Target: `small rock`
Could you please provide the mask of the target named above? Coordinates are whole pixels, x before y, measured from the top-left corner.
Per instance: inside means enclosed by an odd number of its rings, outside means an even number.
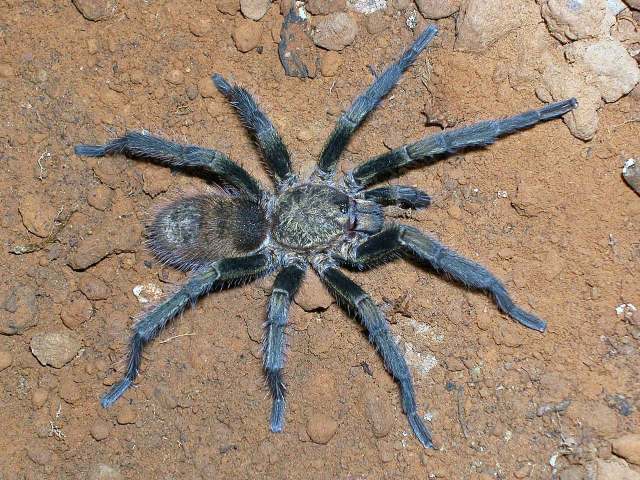
[[[640,166],[635,159],[628,159],[625,163],[622,172],[623,177],[626,182],[636,193],[640,195]]]
[[[97,21],[104,20],[112,16],[116,8],[116,0],[72,0],[72,2],[85,19],[92,21]]]
[[[217,96],[218,92],[210,77],[206,77],[201,79],[198,83],[198,90],[200,94],[204,98],[211,98]]]
[[[232,34],[233,39],[236,47],[239,51],[245,53],[251,51],[259,45],[262,33],[261,26],[255,22],[246,20],[240,23],[235,29]]]
[[[370,14],[366,16],[365,21],[365,28],[369,34],[376,35],[386,30],[389,25],[389,23],[383,12],[379,11]]]
[[[635,60],[618,40],[608,39],[604,39],[596,41],[576,41],[565,47],[565,55],[569,61],[588,73],[588,77],[594,77],[593,82],[598,89],[605,102],[614,102],[631,91],[640,80],[640,68]]]
[[[184,83],[184,75],[181,70],[175,69],[167,73],[166,78],[166,80],[170,83],[174,85],[180,85]]]
[[[313,274],[305,277],[304,281],[294,300],[296,304],[306,311],[309,312],[320,310],[326,310],[335,301],[317,276]]]
[[[152,283],[147,283],[134,286],[132,290],[135,297],[138,299],[139,303],[144,304],[156,301],[163,297],[163,293],[162,289],[158,286]]]
[[[51,332],[47,333],[36,334],[31,340],[30,347],[33,354],[43,366],[49,365],[55,368],[61,368],[72,360],[77,354],[81,347],[80,341],[74,336],[65,332]]]
[[[465,366],[463,363],[459,358],[455,357],[448,357],[446,360],[446,367],[448,371],[453,372],[461,371],[465,370]]]
[[[189,100],[195,100],[197,97],[199,92],[197,86],[193,84],[186,85],[185,92]]]
[[[97,441],[101,441],[105,439],[109,436],[111,432],[112,426],[111,424],[101,419],[97,419],[93,424],[90,429],[90,433],[93,438]]]
[[[625,461],[619,458],[615,458],[608,460],[596,459],[597,469],[597,480],[640,480],[640,473],[633,471]]]
[[[77,328],[89,319],[90,319],[94,312],[93,306],[87,298],[79,292],[74,292],[71,296],[70,301],[63,307],[61,314],[61,318],[63,322],[68,328],[73,330]]]
[[[306,429],[308,435],[312,442],[319,444],[327,444],[336,433],[338,425],[336,421],[328,415],[321,413],[317,414],[313,414],[309,419]]]
[[[526,15],[529,13],[520,0],[468,0],[462,4],[457,20],[456,27],[457,34],[455,44],[456,50],[469,51],[482,51],[511,31],[517,29],[526,23]]]
[[[6,369],[11,366],[13,361],[12,357],[10,353],[6,351],[0,351],[0,372]]]
[[[369,15],[375,12],[381,11],[387,8],[387,0],[349,0],[349,9],[362,14]]]
[[[451,16],[460,9],[460,0],[416,0],[416,4],[423,17],[430,19],[435,20]]]
[[[173,177],[170,170],[159,165],[145,164],[142,169],[143,177],[143,191],[154,198],[158,195],[167,191],[170,187],[173,180]]]
[[[123,478],[119,471],[107,465],[103,464],[98,464],[91,472],[87,480],[123,480]]]
[[[168,410],[174,409],[178,406],[178,402],[167,385],[159,385],[154,388],[153,395],[156,399],[161,407]]]
[[[235,15],[240,9],[240,0],[216,0],[216,8],[222,13],[229,15]]]
[[[636,465],[640,465],[640,434],[628,434],[616,439],[612,441],[612,449],[615,454],[626,459],[629,462]]]
[[[81,393],[78,385],[70,378],[66,378],[61,381],[59,389],[59,393],[61,398],[66,402],[70,404],[76,403],[81,397]]]
[[[261,19],[267,12],[271,4],[271,0],[240,0],[240,8],[241,12],[246,18],[257,21]]]
[[[517,189],[515,197],[512,199],[511,203],[514,209],[521,215],[528,217],[535,217],[542,213],[544,209],[540,202],[536,200],[543,195],[543,194],[537,186],[532,186],[525,180],[520,180]]]
[[[366,414],[372,428],[375,437],[380,438],[387,436],[391,430],[394,422],[392,413],[389,411],[387,402],[383,401],[371,391],[367,391],[365,394],[365,402]]]
[[[120,407],[120,408],[117,414],[117,423],[121,425],[134,424],[136,421],[136,413],[133,408],[129,405],[124,405]]]
[[[35,409],[38,409],[44,406],[48,398],[49,394],[48,390],[46,388],[38,387],[33,390],[31,398],[32,404]]]
[[[343,63],[343,59],[341,55],[337,52],[333,51],[328,51],[322,56],[321,61],[320,69],[321,73],[324,77],[331,77],[335,76],[338,72]]]
[[[46,466],[52,462],[53,456],[49,449],[45,447],[38,445],[32,445],[27,448],[27,456],[36,464],[42,466]]]
[[[87,203],[94,208],[100,211],[104,211],[110,206],[113,196],[113,191],[106,186],[101,184],[97,186],[88,193],[87,198]]]
[[[212,29],[212,23],[208,18],[198,17],[190,22],[189,27],[190,32],[194,35],[200,37],[207,35]]]
[[[305,10],[314,15],[327,15],[331,13],[341,12],[346,9],[346,0],[308,0],[305,4]]]
[[[606,37],[615,22],[615,15],[608,9],[608,0],[583,0],[579,1],[555,0],[545,0],[540,3],[541,13],[551,34],[563,43],[582,39]]]
[[[2,300],[0,314],[0,333],[7,335],[21,334],[28,329],[38,324],[38,307],[36,293],[32,287],[27,285],[17,285],[7,292]]]
[[[605,438],[609,438],[617,432],[618,424],[617,414],[610,408],[598,402],[573,401],[566,412],[566,416],[577,424],[591,429]]]
[[[12,78],[15,74],[13,69],[9,64],[5,63],[0,63],[0,78],[6,78],[4,79]]]
[[[24,195],[20,202],[18,209],[21,215],[23,224],[28,231],[39,237],[44,238],[51,234],[53,227],[53,223],[56,216],[57,212],[49,200],[38,195]]]
[[[571,466],[564,469],[559,473],[559,480],[585,480],[585,472],[583,466]]]
[[[278,50],[280,60],[286,75],[302,78],[315,78],[317,71],[318,57],[316,48],[309,35],[309,25],[307,21],[301,17],[297,15],[295,9],[291,9],[285,18],[280,31]]]
[[[358,28],[357,24],[349,14],[341,12],[339,13],[333,13],[328,15],[319,21],[314,32],[313,37],[315,44],[328,50],[341,50],[353,43],[358,32]]]
[[[391,4],[392,6],[395,10],[403,12],[407,10],[411,7],[413,6],[413,2],[410,0],[391,0]]]
[[[105,300],[111,295],[111,291],[108,285],[101,279],[92,274],[88,273],[82,276],[79,283],[80,291],[90,300]]]

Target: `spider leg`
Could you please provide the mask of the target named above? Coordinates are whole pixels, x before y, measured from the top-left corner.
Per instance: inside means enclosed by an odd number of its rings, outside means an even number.
[[[111,387],[101,400],[102,407],[106,408],[113,404],[133,383],[138,373],[144,346],[156,336],[170,320],[182,312],[188,304],[192,304],[215,288],[224,287],[231,283],[256,277],[267,273],[273,266],[269,256],[262,254],[250,255],[252,256],[223,259],[215,262],[205,269],[198,271],[175,293],[157,305],[151,310],[142,316],[133,328],[133,335],[130,341],[130,347],[126,371],[122,379]]]
[[[417,161],[435,162],[445,154],[451,153],[465,148],[486,146],[494,142],[497,138],[534,125],[541,122],[559,117],[574,109],[577,105],[576,98],[566,100],[550,104],[539,109],[531,110],[503,119],[482,121],[472,125],[456,129],[446,130],[434,135],[426,137],[414,143],[405,145],[373,158],[358,166],[346,175],[346,182],[351,188],[360,189],[393,175],[401,168],[413,166]]]
[[[293,264],[284,268],[277,276],[274,283],[272,294],[270,299],[267,320],[265,324],[265,334],[263,342],[263,365],[267,381],[272,397],[272,408],[270,422],[270,428],[272,432],[281,432],[284,427],[285,399],[285,387],[282,375],[284,365],[285,331],[290,304],[304,277],[305,267]]]
[[[318,268],[318,273],[337,298],[355,310],[361,322],[368,332],[369,339],[376,347],[384,362],[386,368],[399,385],[403,409],[416,436],[425,447],[432,449],[433,445],[430,433],[417,412],[417,408],[411,375],[407,364],[393,339],[387,326],[387,321],[383,314],[367,294],[355,283],[337,269],[332,267],[328,267],[323,270]]]
[[[215,74],[211,77],[215,85],[237,110],[245,126],[256,140],[268,165],[274,176],[278,187],[293,183],[296,179],[292,170],[289,153],[283,141],[280,137],[273,124],[259,107],[249,92],[244,88],[229,84],[220,74]]]
[[[436,35],[438,28],[434,25],[430,25],[417,38],[411,46],[404,52],[399,60],[387,68],[369,87],[366,91],[356,98],[348,110],[341,115],[333,131],[329,137],[322,151],[315,173],[322,178],[327,178],[333,175],[339,158],[354,131],[361,123],[368,113],[372,111],[386,94],[392,89],[406,69],[413,64],[417,57]]]
[[[386,206],[394,205],[403,208],[419,209],[428,207],[431,203],[431,198],[427,193],[413,187],[393,185],[368,190],[361,192],[358,196],[367,200],[372,201],[381,205]]]
[[[138,158],[161,164],[171,168],[185,168],[206,178],[211,177],[229,184],[249,195],[253,198],[260,198],[262,194],[259,184],[241,167],[228,158],[225,154],[215,150],[195,146],[178,144],[143,132],[128,132],[124,136],[114,139],[103,145],[76,145],[74,150],[77,155],[92,157],[101,157],[112,154],[123,154],[132,158]]]
[[[376,263],[400,252],[409,253],[418,259],[429,264],[437,271],[448,274],[457,281],[468,287],[483,290],[491,294],[500,310],[524,326],[542,332],[546,329],[546,322],[516,305],[511,298],[503,284],[483,266],[459,255],[433,239],[425,235],[415,228],[403,225],[399,225],[387,229],[378,234],[374,235],[359,245],[352,252],[350,260],[357,264],[367,264]]]

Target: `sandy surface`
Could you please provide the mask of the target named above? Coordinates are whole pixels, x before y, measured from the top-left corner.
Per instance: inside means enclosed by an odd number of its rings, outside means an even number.
[[[142,293],[167,292],[185,276],[157,263],[144,247],[142,227],[152,209],[181,190],[200,186],[199,180],[118,156],[98,161],[74,156],[73,144],[104,141],[131,129],[146,129],[173,139],[222,149],[267,185],[256,150],[230,106],[199,83],[217,71],[254,91],[291,149],[296,169],[309,172],[340,110],[372,80],[369,64],[378,72],[412,41],[403,16],[390,7],[385,30],[373,36],[364,27],[364,15],[353,14],[360,28],[354,43],[339,53],[342,63],[335,76],[303,80],[284,76],[273,39],[283,19],[276,3],[259,23],[261,47],[241,54],[231,36],[242,14],[224,15],[210,2],[119,2],[114,14],[100,23],[85,20],[70,2],[0,2],[0,56],[1,264],[0,407],[0,478],[183,478],[428,479],[552,478],[552,466],[581,475],[612,456],[610,440],[640,429],[640,318],[621,304],[640,304],[640,199],[619,176],[624,160],[640,153],[638,96],[635,92],[601,109],[599,131],[589,143],[574,138],[562,121],[555,121],[404,175],[401,181],[432,193],[434,206],[404,219],[492,270],[504,280],[517,301],[549,321],[547,334],[528,331],[499,313],[487,296],[467,291],[401,260],[354,276],[387,312],[392,328],[410,354],[421,411],[427,413],[439,451],[425,451],[413,437],[400,407],[398,390],[360,328],[334,304],[315,312],[292,306],[287,364],[288,404],[286,431],[276,435],[267,430],[270,401],[261,375],[260,338],[272,278],[206,298],[176,321],[147,349],[138,385],[110,410],[99,408],[99,397],[119,376],[132,320],[144,307],[133,293],[134,286],[152,284]],[[560,59],[559,44],[540,21],[513,31],[479,54],[453,51],[454,21],[438,20],[442,34],[353,138],[342,164],[346,168],[380,152],[440,130],[426,125],[425,113],[458,125],[538,107],[539,53]],[[79,345],[63,368],[40,365],[30,347],[53,332]],[[322,413],[337,423],[337,431],[325,446],[312,442],[306,430]],[[200,37],[192,34],[191,22],[208,17],[214,27]],[[538,415],[540,407],[553,406],[570,399],[567,410]],[[406,215],[391,208],[390,217]]]

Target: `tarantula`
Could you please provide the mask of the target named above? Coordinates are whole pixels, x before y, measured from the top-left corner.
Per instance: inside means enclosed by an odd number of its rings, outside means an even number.
[[[577,106],[576,99],[569,99],[500,120],[490,120],[432,135],[374,157],[344,175],[340,181],[334,181],[338,160],[353,133],[437,34],[436,26],[427,27],[397,61],[387,68],[342,114],[323,149],[314,172],[307,180],[300,180],[292,170],[289,152],[269,119],[245,89],[231,84],[217,73],[211,78],[219,91],[231,102],[258,146],[274,179],[275,193],[267,191],[241,167],[217,150],[175,143],[144,133],[130,132],[103,145],[76,145],[75,154],[93,157],[120,154],[186,170],[227,187],[224,193],[206,192],[183,197],[160,209],[147,231],[151,248],[161,261],[192,274],[180,289],[144,314],[134,325],[125,376],[102,397],[101,406],[109,407],[132,385],[140,367],[143,347],[159,333],[168,322],[209,292],[278,271],[269,302],[263,345],[263,367],[272,398],[270,428],[274,433],[284,430],[285,386],[283,379],[285,333],[290,305],[310,265],[341,304],[356,313],[382,358],[386,368],[399,385],[402,407],[415,434],[424,447],[433,447],[430,433],[418,413],[410,371],[390,332],[384,314],[365,291],[339,270],[340,266],[361,270],[405,254],[466,286],[490,293],[501,311],[528,328],[543,332],[547,323],[514,304],[503,284],[484,267],[460,256],[414,227],[385,223],[383,206],[395,205],[419,210],[431,204],[429,194],[409,186],[368,187],[405,168],[434,162],[453,151],[492,144],[498,137],[565,114]]]

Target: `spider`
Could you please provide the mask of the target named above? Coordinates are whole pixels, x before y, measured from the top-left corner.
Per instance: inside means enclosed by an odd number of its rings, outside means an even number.
[[[468,287],[490,293],[500,310],[522,325],[543,333],[547,323],[516,305],[501,282],[484,267],[461,256],[412,226],[385,223],[383,207],[392,205],[414,209],[427,208],[432,201],[427,193],[409,186],[368,187],[398,173],[399,169],[435,162],[451,152],[491,144],[499,137],[566,114],[578,105],[574,98],[561,101],[503,119],[483,121],[469,126],[444,131],[374,157],[345,174],[339,181],[334,180],[338,160],[354,131],[385,96],[438,32],[433,24],[419,34],[413,44],[368,87],[339,118],[322,151],[314,171],[307,180],[300,180],[292,169],[289,152],[269,119],[245,89],[231,84],[217,73],[211,78],[217,88],[236,109],[245,126],[255,140],[272,175],[276,192],[267,191],[249,174],[220,151],[189,145],[182,145],[142,132],[130,132],[103,145],[76,145],[75,154],[97,158],[111,154],[122,154],[190,172],[226,187],[222,192],[209,191],[185,196],[159,209],[147,230],[149,245],[157,257],[167,264],[190,273],[189,279],[174,293],[143,314],[133,327],[125,375],[101,398],[101,405],[108,408],[133,384],[141,363],[143,347],[158,335],[168,322],[209,292],[261,277],[277,270],[264,327],[263,368],[272,399],[270,431],[281,432],[285,424],[285,386],[283,378],[285,338],[289,307],[309,266],[314,270],[343,307],[355,313],[400,389],[402,409],[418,440],[426,447],[433,447],[431,435],[418,412],[411,375],[407,364],[389,330],[385,316],[368,294],[339,269],[343,267],[355,270],[369,268],[404,254]]]

